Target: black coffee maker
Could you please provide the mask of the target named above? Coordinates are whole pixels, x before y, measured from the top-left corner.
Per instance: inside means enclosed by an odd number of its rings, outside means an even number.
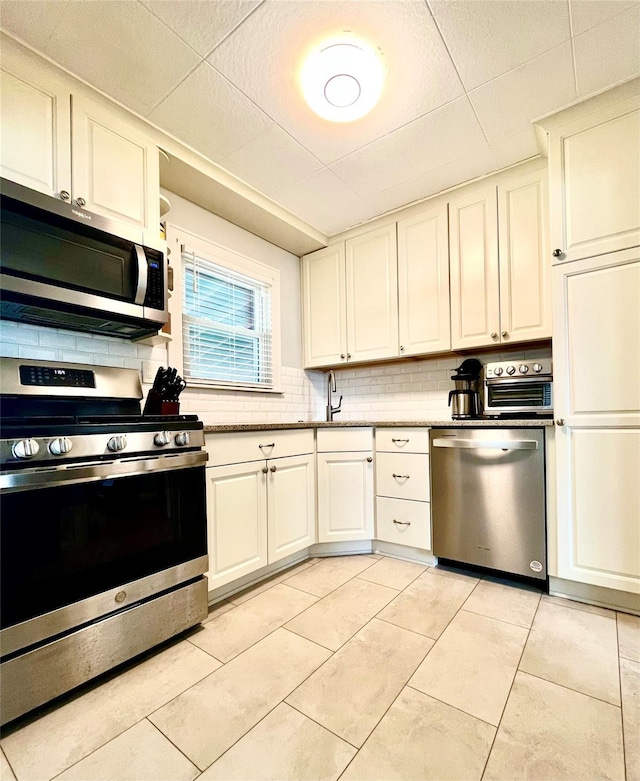
[[[448,402],[452,411],[452,419],[473,419],[481,416],[482,410],[480,387],[480,374],[482,370],[482,364],[474,358],[464,360],[451,377],[455,384],[455,389],[449,392]]]

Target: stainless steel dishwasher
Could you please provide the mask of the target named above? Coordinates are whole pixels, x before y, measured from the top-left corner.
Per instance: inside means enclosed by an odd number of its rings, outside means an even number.
[[[432,522],[433,526],[433,554],[441,558],[540,579],[546,579],[544,428],[471,428],[432,429],[430,433]]]

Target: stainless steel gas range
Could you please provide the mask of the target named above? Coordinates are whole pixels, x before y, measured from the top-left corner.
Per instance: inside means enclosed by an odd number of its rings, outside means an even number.
[[[207,615],[207,555],[204,440],[202,423],[194,416],[142,417],[140,372],[125,369],[2,358],[0,364],[1,421],[0,442],[1,470],[0,474],[1,534],[0,723],[4,724],[200,622]]]

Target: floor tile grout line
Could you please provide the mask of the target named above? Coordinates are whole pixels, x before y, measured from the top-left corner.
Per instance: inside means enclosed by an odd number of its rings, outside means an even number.
[[[626,780],[627,776],[626,745],[624,723],[625,722],[624,715],[622,683],[622,674],[620,660],[620,649],[619,628],[616,611],[616,643],[618,654],[617,653],[618,673],[618,681],[620,696],[621,735],[622,739],[622,753],[623,767]]]
[[[356,750],[356,754],[359,750],[359,747],[334,731],[330,728],[320,722],[315,718],[306,713],[297,706],[289,702],[288,702],[286,698],[278,704],[283,704],[295,711],[307,719],[308,719],[337,738]],[[293,692],[286,696],[291,697]]]
[[[3,749],[0,748],[11,771],[16,779],[18,778],[18,777],[6,753]],[[63,772],[65,771],[60,771]]]
[[[469,712],[458,706],[456,706],[429,693],[425,692],[408,682],[403,688],[409,688],[418,693],[424,696],[432,699],[447,707],[485,724],[489,726],[497,732],[498,727],[494,724],[474,714]]]
[[[518,627],[522,629],[530,630],[531,624],[529,625],[518,624],[512,621],[508,621],[504,619],[497,617],[493,615],[488,615],[484,613],[480,613],[474,610],[467,608],[463,606],[458,610],[462,611],[493,620],[506,624],[510,626]]]
[[[527,636],[523,644],[521,652],[509,689],[509,691],[505,700],[498,724],[490,746],[481,776],[481,781],[484,777],[500,728],[513,688],[517,675],[520,670],[520,665],[537,615],[543,598],[539,598],[536,609],[532,618],[531,625],[527,631]]]
[[[602,610],[609,610],[614,613],[614,616],[601,615],[601,613],[586,609],[582,607],[577,607],[572,604],[563,605],[557,602],[552,602],[548,599],[544,599],[545,604],[548,604],[552,606],[561,607],[568,609],[575,610],[581,613],[587,613],[591,615],[594,615],[611,620],[616,620],[615,614],[617,611],[607,608],[602,608],[597,605],[593,605],[593,607],[597,607]],[[572,601],[561,597],[556,597],[547,593],[543,593],[543,596],[551,597],[555,599],[562,599],[566,601]],[[591,606],[590,603],[579,603],[583,605]]]
[[[519,672],[547,683],[558,686],[561,688],[602,703],[615,708],[621,709],[622,705],[620,700],[620,704],[613,703],[600,697],[593,695],[558,682],[558,681],[548,679],[534,673],[519,668],[518,671]]]

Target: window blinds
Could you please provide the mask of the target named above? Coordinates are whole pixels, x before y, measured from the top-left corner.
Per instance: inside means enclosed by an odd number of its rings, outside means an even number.
[[[206,384],[267,388],[273,387],[271,284],[232,271],[226,267],[201,257],[197,253],[183,249],[183,368],[185,378]]]

